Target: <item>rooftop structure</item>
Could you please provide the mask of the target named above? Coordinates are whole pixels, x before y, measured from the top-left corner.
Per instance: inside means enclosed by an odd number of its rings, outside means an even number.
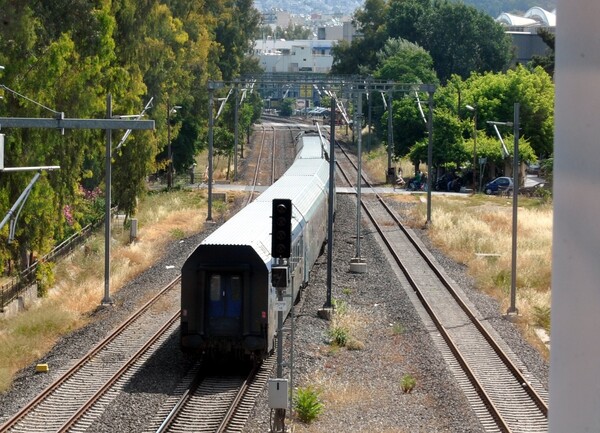
[[[556,10],[550,12],[538,7],[531,7],[523,16],[509,13],[503,13],[495,20],[498,22],[508,27],[512,30],[523,30],[527,28],[548,27],[556,27]]]
[[[538,29],[543,28],[548,30],[554,33],[556,26],[556,10],[552,11],[547,11],[539,7],[532,7],[522,15],[518,15],[509,13],[503,13],[495,20],[506,27],[506,33],[512,37],[513,43],[516,49],[516,54],[515,63],[528,63],[535,55],[542,56],[547,54],[548,47],[538,34]]]

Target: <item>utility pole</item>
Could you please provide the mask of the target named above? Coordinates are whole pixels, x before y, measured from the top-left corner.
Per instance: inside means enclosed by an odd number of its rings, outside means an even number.
[[[387,133],[388,141],[388,151],[387,174],[387,182],[394,184],[395,180],[395,175],[392,171],[392,154],[394,149],[393,138],[393,121],[392,98],[392,91],[390,90],[388,94],[388,100],[387,104],[388,114],[388,135]]]
[[[209,93],[209,104],[208,111],[209,109],[208,130],[209,149],[208,162],[208,198],[207,221],[212,221],[212,194],[213,172],[213,164],[214,134],[213,130],[214,122],[214,91],[222,87],[224,83],[220,82],[209,81],[207,86]]]
[[[65,118],[62,112],[58,113],[55,118],[14,118],[10,117],[0,118],[0,125],[5,128],[39,128],[63,130],[66,129],[106,129],[106,172],[105,176],[106,180],[105,231],[105,274],[104,297],[101,305],[112,304],[110,297],[110,232],[111,216],[110,212],[111,198],[110,192],[111,188],[111,147],[112,143],[111,136],[112,129],[137,130],[154,130],[155,124],[153,120],[125,120],[121,118],[113,118],[112,113],[112,98],[110,94],[107,95],[107,119],[75,119]]]

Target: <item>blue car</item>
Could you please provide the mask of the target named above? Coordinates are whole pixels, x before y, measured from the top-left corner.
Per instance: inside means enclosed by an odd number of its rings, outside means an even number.
[[[494,194],[498,194],[503,192],[512,191],[513,187],[513,183],[512,178],[508,177],[498,177],[485,185],[484,190],[485,194],[491,195]]]

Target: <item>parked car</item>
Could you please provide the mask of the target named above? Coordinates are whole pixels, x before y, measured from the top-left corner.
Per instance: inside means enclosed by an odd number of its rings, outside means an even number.
[[[540,171],[540,164],[536,162],[534,163],[528,164],[527,168],[526,169],[526,173],[529,174],[535,175],[539,175]]]
[[[494,194],[498,194],[504,192],[513,190],[513,183],[512,178],[508,177],[498,177],[485,185],[484,192],[489,195]]]

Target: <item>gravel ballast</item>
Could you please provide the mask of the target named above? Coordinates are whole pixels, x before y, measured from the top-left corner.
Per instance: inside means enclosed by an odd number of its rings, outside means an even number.
[[[294,386],[313,386],[321,392],[325,412],[309,427],[294,421],[295,431],[330,432],[335,431],[370,432],[483,432],[482,428],[429,335],[433,331],[422,323],[407,294],[409,288],[403,286],[390,266],[375,237],[368,227],[362,228],[361,255],[367,263],[367,272],[361,275],[349,272],[350,260],[355,256],[356,204],[352,196],[338,195],[332,266],[332,296],[338,304],[347,307],[353,336],[358,342],[359,350],[335,349],[329,344],[328,321],[318,318],[317,311],[325,304],[327,279],[327,253],[320,257],[311,274],[311,279],[295,309],[293,375]],[[197,245],[217,225],[209,225],[206,231],[172,244],[161,260],[113,296],[114,307],[100,307],[92,315],[89,325],[61,339],[52,351],[38,361],[50,364],[50,374],[35,374],[35,364],[19,373],[11,390],[0,396],[0,423],[4,421],[51,382],[57,375],[133,312],[152,291],[156,291],[178,275],[184,261]],[[89,431],[100,432],[142,432],[193,362],[180,353],[175,335],[161,349],[141,374],[137,375]],[[482,314],[489,319],[508,344],[542,383],[547,384],[548,367],[538,353],[525,342],[514,325],[503,318],[497,302],[473,289],[472,284],[460,266],[433,249],[433,254],[449,274],[463,289]],[[269,431],[270,415],[265,391],[260,398],[244,431],[254,433]],[[402,377],[408,373],[417,380],[412,393],[404,393],[401,388]],[[289,350],[289,332],[286,332],[286,363]],[[420,233],[422,240],[427,241],[425,233]]]

